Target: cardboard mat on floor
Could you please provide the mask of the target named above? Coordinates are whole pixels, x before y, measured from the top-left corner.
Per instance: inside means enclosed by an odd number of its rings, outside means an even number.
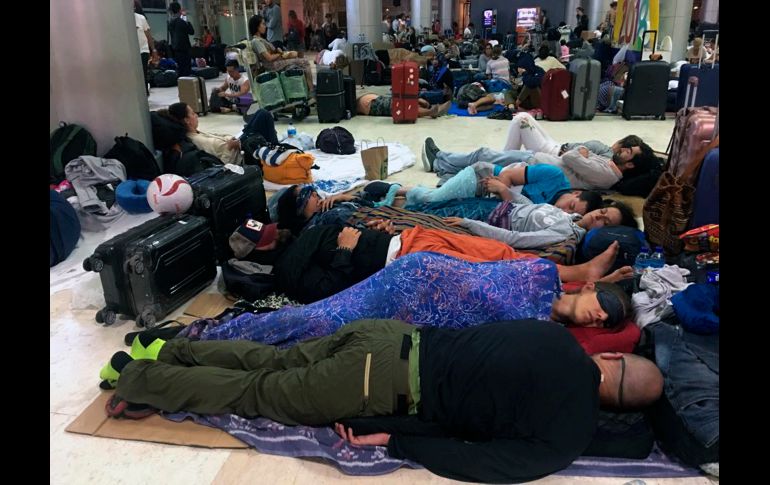
[[[107,418],[104,408],[113,391],[101,393],[66,429],[67,432],[110,438],[154,442],[161,443],[212,448],[250,448],[247,444],[218,429],[196,424],[191,421],[173,422],[156,415],[140,420],[118,419]],[[217,294],[199,294],[176,320],[188,324],[197,319],[215,316],[233,304],[222,295]],[[95,378],[94,387],[98,383]]]

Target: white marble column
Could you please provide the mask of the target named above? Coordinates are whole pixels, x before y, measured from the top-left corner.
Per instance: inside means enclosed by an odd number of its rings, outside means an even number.
[[[453,17],[453,8],[454,0],[440,0],[440,21],[441,25],[442,33],[447,29],[451,29],[452,25]]]
[[[714,23],[719,23],[719,0],[703,0],[700,7],[702,11],[700,15],[701,22]]]
[[[693,0],[665,0],[660,2],[660,14],[658,38],[661,39],[667,35],[671,36],[672,44],[671,63],[685,58],[688,40],[690,22],[692,17],[692,12]]]
[[[592,31],[595,30],[598,25],[603,22],[604,13],[609,9],[609,1],[605,0],[583,0],[582,5],[588,18],[588,30]],[[574,11],[573,13],[573,19],[574,17]]]
[[[370,42],[377,42],[382,40],[382,0],[346,0],[347,36],[349,43]]]
[[[431,0],[411,0],[411,24],[415,29],[416,33],[419,34],[422,32],[422,27],[430,28],[432,24],[431,11]]]
[[[51,0],[49,4],[50,52],[50,101],[50,127],[55,127],[61,121],[83,125],[94,137],[97,143],[97,155],[102,155],[114,145],[114,137],[126,134],[144,143],[148,148],[153,149],[148,106],[141,63],[132,2],[95,0],[73,0],[67,1]]]
[[[581,4],[580,0],[567,0],[565,3],[565,23],[573,28],[576,26],[576,8]]]

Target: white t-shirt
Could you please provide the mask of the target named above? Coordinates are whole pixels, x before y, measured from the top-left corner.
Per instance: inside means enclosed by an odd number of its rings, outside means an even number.
[[[322,56],[321,60],[321,64],[329,66],[336,61],[337,57],[345,53],[341,50],[324,50]]]
[[[242,87],[244,83],[248,81],[248,80],[244,74],[240,75],[239,79],[235,80],[228,75],[226,81],[228,85],[228,89],[226,90],[226,94],[236,94],[240,92]]]
[[[344,51],[346,46],[347,42],[344,38],[340,39],[341,38],[336,38],[328,45],[329,49],[333,51],[335,50],[339,50]]]
[[[500,56],[496,59],[491,59],[487,61],[486,74],[491,74],[493,78],[500,79],[510,82],[510,64],[507,58]]]
[[[140,53],[150,53],[148,41],[145,32],[150,30],[150,27],[145,17],[135,12],[135,21],[140,50]]]

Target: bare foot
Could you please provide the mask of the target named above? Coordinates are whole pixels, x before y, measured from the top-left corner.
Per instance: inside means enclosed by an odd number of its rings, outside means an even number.
[[[609,270],[614,263],[619,251],[619,243],[615,240],[606,250],[589,261],[585,265],[586,276],[585,280],[588,282],[592,282],[600,280]]]
[[[451,101],[448,101],[444,103],[439,105],[438,104],[437,112],[438,116],[442,116],[446,115],[451,107]]]
[[[438,105],[432,105],[429,111],[430,117],[434,119],[441,115],[439,113],[439,109]]]
[[[476,106],[474,104],[470,103],[469,102],[467,110],[470,115],[474,115],[477,114]]]
[[[596,281],[599,281],[597,282],[616,283],[623,280],[632,278],[634,275],[633,268],[630,266],[624,266],[605,276]]]

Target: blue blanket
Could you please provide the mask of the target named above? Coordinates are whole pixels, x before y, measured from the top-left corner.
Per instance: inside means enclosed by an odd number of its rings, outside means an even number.
[[[453,102],[451,107],[448,111],[448,114],[456,115],[460,116],[481,117],[485,117],[490,114],[496,112],[502,111],[505,108],[501,105],[493,105],[493,108],[491,110],[481,111],[474,115],[468,113],[467,109],[462,109],[458,107],[457,103]]]

